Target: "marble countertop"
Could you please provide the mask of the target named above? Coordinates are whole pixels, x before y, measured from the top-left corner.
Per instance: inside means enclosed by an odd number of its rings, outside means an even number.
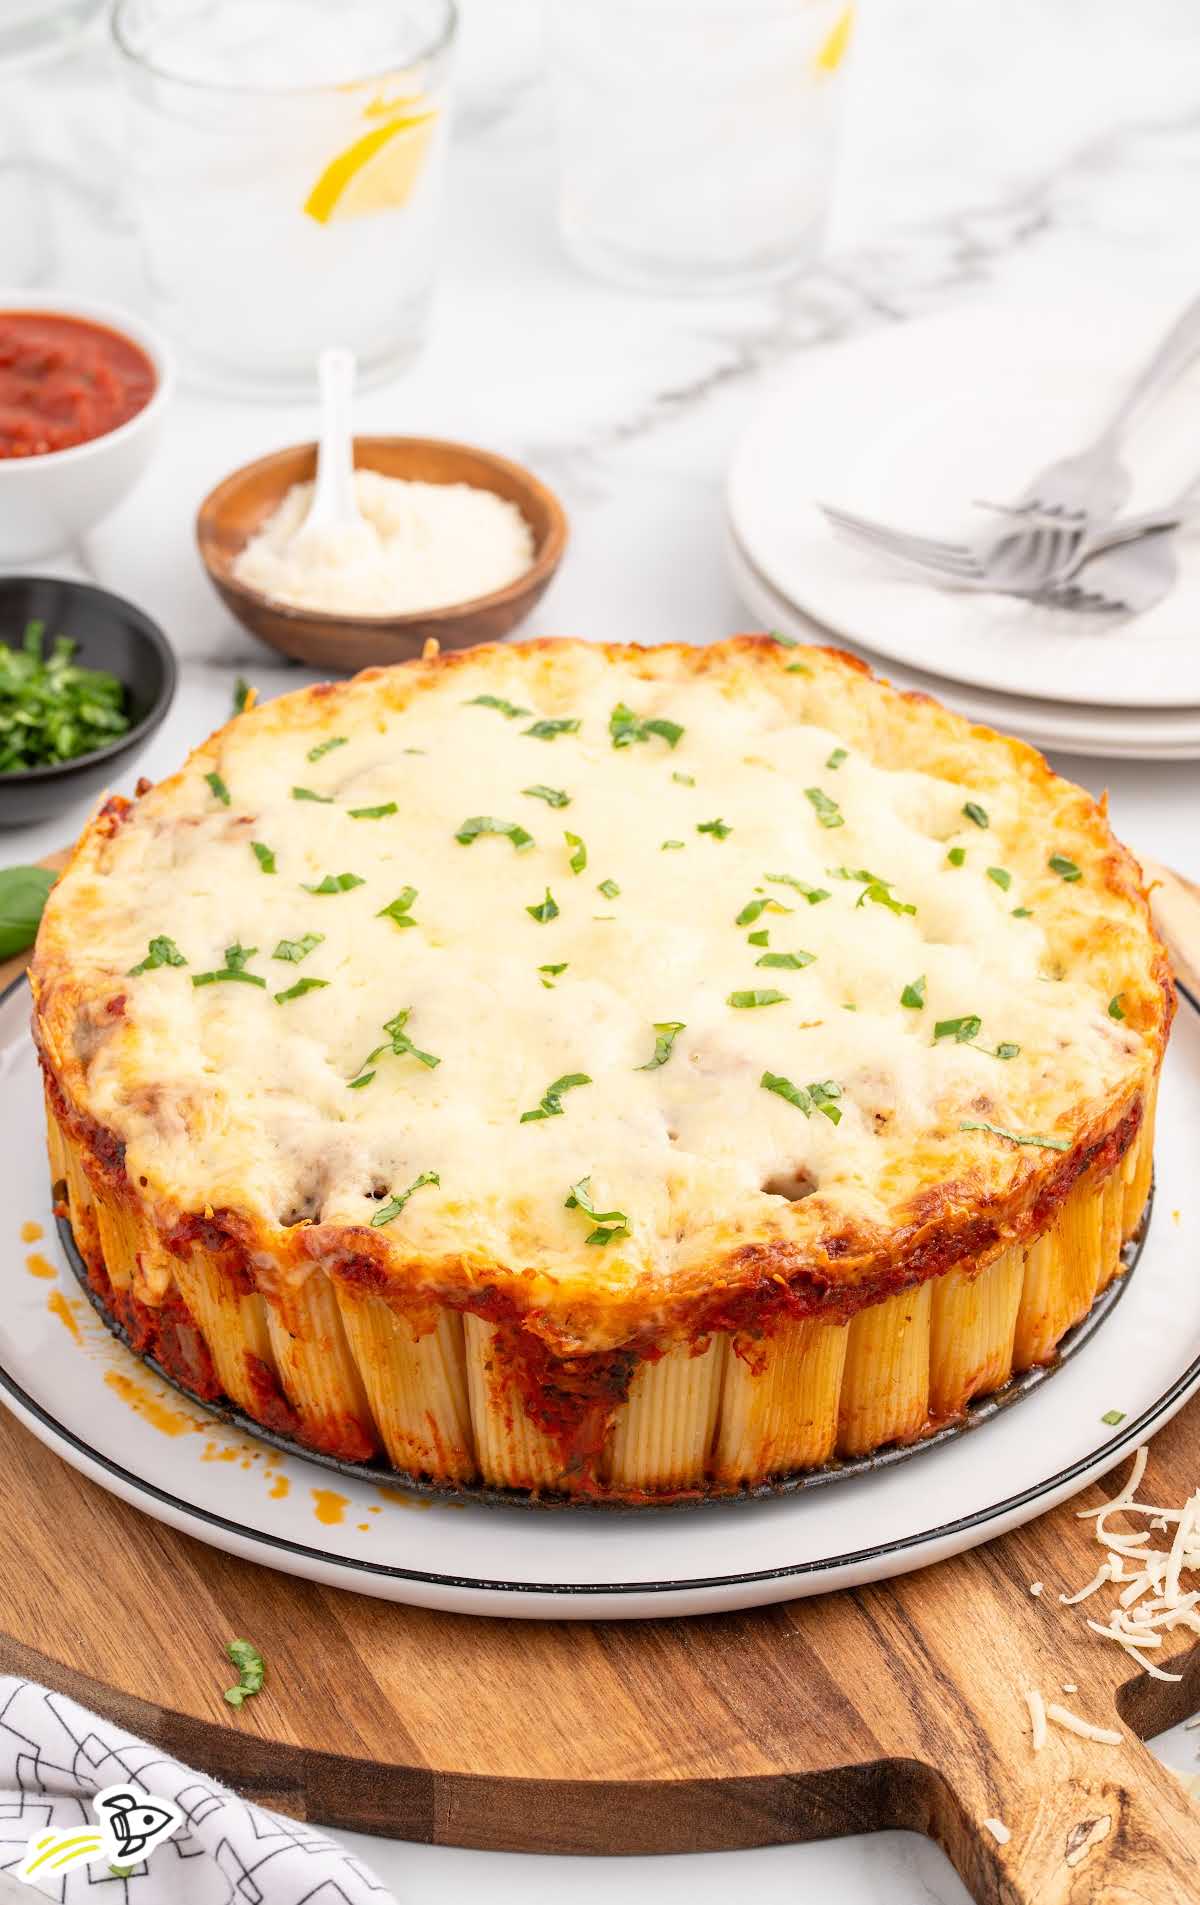
[[[723,561],[722,483],[731,446],[755,404],[800,353],[966,299],[1043,300],[1078,310],[1081,327],[1107,296],[1138,294],[1166,316],[1200,283],[1200,81],[1194,0],[1028,0],[949,7],[932,0],[864,0],[853,53],[848,118],[830,250],[823,266],[790,286],[754,296],[698,301],[628,295],[583,277],[561,254],[553,222],[553,134],[539,60],[538,0],[460,0],[464,17],[441,283],[428,347],[406,376],[361,398],[359,428],[463,437],[530,463],[560,492],[573,520],[569,556],[525,632],[607,639],[710,641],[747,622]],[[164,625],[185,663],[177,704],[135,770],[158,776],[226,715],[238,671],[267,697],[307,678],[255,644],[224,611],[202,573],[192,542],[195,505],[216,479],[247,458],[314,433],[311,408],[231,402],[181,391],[151,477],[85,541],[42,568],[91,578],[138,601]],[[358,1850],[403,1898],[546,1902],[568,1889],[578,1905],[630,1896],[707,1905],[740,1884],[763,1901],[839,1895],[850,1905],[950,1905],[967,1897],[939,1850],[907,1835],[891,1833],[833,1844],[655,1861],[547,1860],[356,1840]],[[120,177],[120,111],[106,45],[99,39],[59,66],[0,81],[0,106],[21,114],[40,155],[34,175],[14,175],[0,141],[0,194],[19,180],[37,196],[45,281],[139,306],[144,300]],[[1066,759],[1054,763],[1095,790],[1110,787],[1115,824],[1128,840],[1200,877],[1199,764],[1151,765]],[[30,858],[62,842],[83,811],[6,838],[6,858]],[[1167,1745],[1179,1765],[1194,1765],[1194,1734]]]

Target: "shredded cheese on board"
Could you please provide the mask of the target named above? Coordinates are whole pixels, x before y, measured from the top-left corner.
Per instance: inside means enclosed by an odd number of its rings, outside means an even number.
[[[1108,1553],[1093,1579],[1073,1595],[1059,1595],[1061,1605],[1076,1606],[1110,1583],[1120,1590],[1105,1622],[1087,1618],[1090,1630],[1114,1642],[1154,1678],[1177,1683],[1183,1675],[1163,1668],[1147,1657],[1146,1650],[1159,1648],[1178,1627],[1200,1635],[1200,1589],[1186,1589],[1181,1576],[1200,1569],[1200,1490],[1193,1493],[1179,1510],[1138,1501],[1137,1491],[1145,1472],[1148,1451],[1145,1445],[1137,1451],[1128,1479],[1115,1497],[1098,1508],[1078,1511],[1078,1518],[1094,1520],[1096,1538]],[[1110,1528],[1114,1517],[1122,1515],[1147,1517],[1150,1527],[1137,1534]],[[1152,1531],[1174,1529],[1169,1548],[1151,1545]]]

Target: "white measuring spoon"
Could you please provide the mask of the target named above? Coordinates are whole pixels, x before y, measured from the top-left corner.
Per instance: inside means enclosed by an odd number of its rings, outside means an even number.
[[[321,351],[317,364],[321,403],[321,420],[314,491],[306,518],[288,544],[291,551],[298,553],[324,539],[330,530],[351,529],[365,531],[367,527],[358,508],[354,488],[354,452],[352,426],[352,406],[356,367],[355,354],[346,348],[332,347]]]

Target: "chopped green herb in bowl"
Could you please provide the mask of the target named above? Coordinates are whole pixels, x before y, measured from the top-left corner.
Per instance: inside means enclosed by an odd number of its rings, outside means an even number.
[[[0,773],[11,773],[66,762],[104,746],[127,732],[131,725],[123,682],[109,671],[82,667],[73,660],[78,644],[64,635],[56,636],[47,656],[44,623],[31,619],[26,625],[19,647],[0,643]]]

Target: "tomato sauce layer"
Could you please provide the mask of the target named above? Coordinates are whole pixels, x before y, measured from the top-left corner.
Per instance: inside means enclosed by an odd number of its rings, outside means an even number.
[[[142,410],[153,395],[157,377],[147,354],[129,338],[102,325],[49,312],[0,312],[0,458],[26,458],[69,448],[108,434]]]

